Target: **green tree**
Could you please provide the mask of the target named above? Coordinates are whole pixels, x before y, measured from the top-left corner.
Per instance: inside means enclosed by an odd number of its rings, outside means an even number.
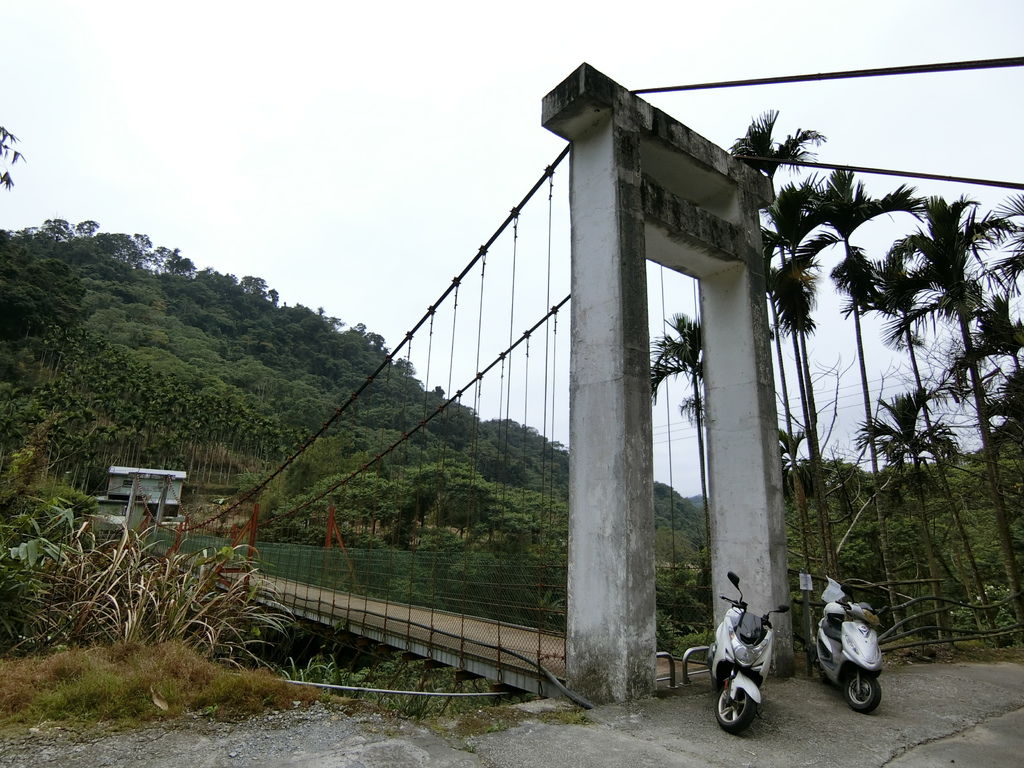
[[[817,329],[812,313],[817,303],[816,288],[819,267],[815,251],[807,246],[808,237],[823,223],[820,207],[821,187],[817,179],[811,178],[800,183],[785,185],[764,213],[766,225],[762,230],[762,238],[766,248],[778,253],[782,265],[772,275],[772,298],[778,320],[777,332],[783,332],[791,338],[812,479],[811,489],[817,512],[824,568],[831,573],[837,573],[837,564],[832,537],[830,515],[826,497],[818,431],[817,414],[806,339]]]
[[[971,396],[975,410],[990,497],[1008,585],[1015,598],[1014,602],[1018,621],[1024,623],[1024,599],[1007,508],[1002,492],[997,447],[992,440],[989,410],[972,329],[977,312],[984,304],[984,274],[981,267],[984,255],[1014,230],[1008,220],[995,214],[977,215],[977,203],[963,196],[952,203],[933,196],[926,205],[923,219],[924,227],[898,241],[891,251],[912,263],[910,280],[915,287],[918,306],[909,316],[912,321],[934,318],[950,321],[959,333],[963,353],[962,362],[968,373]]]
[[[77,322],[81,308],[81,302],[85,292],[81,282],[66,264],[54,259],[37,259],[0,231],[0,307],[0,339],[15,339],[28,335],[42,335],[49,328],[68,329]]]
[[[769,110],[752,120],[744,136],[737,139],[729,151],[734,155],[759,158],[770,158],[766,160],[744,159],[744,162],[766,175],[772,182],[774,191],[774,176],[780,166],[787,161],[813,160],[815,156],[811,149],[825,142],[827,137],[817,131],[799,129],[781,141],[776,140],[773,135],[778,116],[778,110]],[[782,350],[780,325],[775,297],[776,283],[772,265],[777,245],[770,239],[763,238],[764,271],[766,279],[769,310],[772,320],[778,365],[777,370],[780,380],[786,428],[789,441],[793,441],[794,430],[785,362]]]
[[[940,387],[927,387],[916,350],[924,343],[917,329],[923,324],[918,311],[917,294],[924,286],[909,270],[905,254],[892,250],[882,262],[874,263],[873,267],[878,279],[876,292],[869,308],[890,318],[886,325],[883,340],[889,347],[906,349],[917,392],[921,395],[921,414],[927,429],[931,430],[933,426],[930,402]],[[975,594],[983,605],[988,604],[986,583],[981,574],[974,553],[974,549],[958,508],[944,461],[938,460],[935,465],[947,508],[961,538],[973,580]]]
[[[995,271],[1003,281],[1003,285],[1009,292],[1018,293],[1016,280],[1024,273],[1024,194],[1012,197],[994,213],[1001,218],[1009,225],[1006,244],[1007,255],[995,265]]]
[[[830,273],[839,292],[848,298],[843,310],[844,316],[853,319],[855,341],[865,422],[869,431],[873,423],[871,402],[860,315],[873,303],[877,288],[877,276],[870,261],[862,249],[851,243],[852,235],[866,223],[882,215],[903,212],[916,215],[921,209],[923,202],[914,196],[913,188],[902,186],[880,198],[869,197],[862,182],[856,181],[852,172],[837,169],[828,178],[818,202],[818,211],[825,230],[807,246],[816,253],[830,246],[842,244],[843,258]],[[879,502],[878,493],[876,489],[871,494],[877,522],[883,570],[887,582],[892,582],[891,555],[886,529],[884,512]],[[870,457],[872,477],[876,487],[879,470],[877,449],[869,434],[866,444]]]
[[[818,146],[826,141],[826,137],[817,131],[799,129],[781,141],[774,139],[773,135],[776,122],[779,114],[778,110],[770,110],[753,119],[744,136],[737,139],[730,149],[731,154],[744,157],[744,162],[763,173],[772,181],[779,167],[787,161],[813,160],[815,156],[809,147]]]
[[[813,274],[809,272],[801,274],[800,265],[792,263],[799,245],[818,224],[809,218],[809,202],[816,194],[813,180],[797,186],[792,184],[782,190],[764,216],[767,226],[762,229],[762,237],[769,306],[772,321],[785,420],[786,444],[794,449],[799,446],[794,425],[781,337],[786,322],[780,316],[780,304],[788,303],[789,321],[793,320],[794,302],[813,301],[813,289],[800,285],[805,276],[813,282]],[[747,158],[744,162],[765,174],[772,182],[779,167],[789,161],[813,160],[815,156],[811,148],[819,146],[827,140],[819,131],[799,129],[779,142],[773,135],[779,112],[771,109],[752,121],[745,135],[736,140],[730,150],[732,154]],[[808,421],[807,393],[797,337],[792,335],[806,434],[814,431]],[[801,474],[792,476],[799,488],[794,494],[802,527],[808,524],[807,499]],[[813,476],[820,480],[820,461],[816,458],[817,434],[812,441],[808,441],[811,452]],[[778,227],[784,222],[801,230],[805,222],[809,227],[804,233],[791,230],[784,234]],[[785,242],[790,237],[796,237],[794,249],[788,257]],[[776,271],[771,264],[777,252],[782,260],[782,268]],[[826,554],[826,568],[830,549],[823,534],[823,548]],[[805,546],[805,558],[811,554]],[[818,495],[815,500],[822,501],[824,496]]]
[[[698,453],[702,503],[705,520],[705,532],[710,532],[706,471],[706,455],[704,439],[703,358],[701,323],[681,313],[674,315],[668,323],[669,331],[654,341],[652,352],[651,377],[652,399],[656,400],[659,387],[670,377],[682,375],[687,378],[691,394],[680,406],[680,412],[689,417],[697,430]]]
[[[2,161],[4,166],[13,165],[20,160],[24,160],[22,154],[13,148],[13,144],[19,143],[17,137],[12,134],[4,127],[0,125],[0,161]],[[8,189],[13,188],[13,181],[8,170],[4,167],[0,173],[0,184]]]
[[[880,403],[882,413],[862,425],[858,440],[863,448],[871,438],[876,440],[891,470],[901,477],[908,475],[916,497],[920,537],[925,549],[933,597],[942,597],[942,575],[926,499],[926,489],[929,484],[927,469],[929,458],[940,460],[955,454],[956,446],[952,430],[939,422],[927,427],[920,426],[927,396],[922,389],[913,392],[897,396],[890,401]]]
[[[806,462],[800,459],[800,446],[805,436],[802,431],[789,431],[779,430],[779,446],[781,459],[784,494],[793,504],[797,512],[804,570],[810,572],[811,547],[810,542],[810,526],[806,493],[806,488],[813,483]]]

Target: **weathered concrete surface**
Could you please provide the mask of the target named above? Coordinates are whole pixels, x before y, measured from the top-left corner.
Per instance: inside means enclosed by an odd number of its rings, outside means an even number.
[[[933,768],[940,765],[953,765],[962,766],[983,765],[991,767],[1021,765],[1024,759],[1024,708],[991,719],[955,735],[919,746],[896,758],[887,765],[893,768]]]
[[[563,96],[545,98],[545,126],[573,141],[570,176],[571,238],[570,465],[566,671],[569,687],[596,703],[630,700],[650,695],[655,689],[655,586],[652,439],[644,232],[639,186],[639,136],[629,123],[629,112],[600,106],[606,97],[618,102],[632,98],[610,80],[588,80],[581,95],[570,88]]]
[[[700,279],[709,460],[712,584],[717,595],[729,590],[727,571],[737,571],[744,583],[744,596],[761,613],[788,601],[785,525],[758,208],[771,202],[769,181],[720,148],[584,63],[543,99],[543,126],[572,142],[570,185],[572,264],[572,343],[570,357],[570,501],[566,668],[570,687],[598,703],[639,699],[654,690],[654,552],[648,320],[645,263],[648,259]],[[776,668],[781,675],[791,674],[793,661],[790,619],[786,614],[777,619]]]
[[[531,722],[509,731],[477,738],[474,749],[484,765],[496,768],[652,768],[838,766],[845,768],[972,766],[1018,768],[1024,751],[1024,697],[1024,666],[1017,664],[990,665],[931,665],[883,673],[883,702],[872,715],[860,715],[847,708],[839,691],[813,679],[797,678],[770,681],[762,717],[742,736],[727,735],[715,724],[707,682],[659,698],[633,704],[601,707],[591,712],[595,725],[570,727]]]

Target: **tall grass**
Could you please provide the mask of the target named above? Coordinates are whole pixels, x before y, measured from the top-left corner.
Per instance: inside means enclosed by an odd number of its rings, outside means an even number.
[[[294,701],[309,702],[319,697],[319,692],[290,685],[266,670],[234,672],[215,664],[179,641],[149,646],[128,643],[84,649],[72,649],[45,656],[0,660],[0,723],[65,722],[88,723],[102,722],[125,726],[178,716],[186,711],[199,711],[222,718],[235,718],[274,709],[290,709]]]
[[[50,562],[38,578],[38,585],[29,599],[34,609],[22,646],[27,649],[114,644],[156,644],[178,639],[209,658],[235,660],[254,657],[252,651],[269,630],[280,630],[288,619],[285,613],[257,601],[257,588],[244,577],[250,566],[230,548],[156,557],[136,532],[126,528],[117,540],[94,546],[84,527],[73,533],[61,548],[61,556]],[[239,573],[239,577],[226,580],[218,575],[225,565]]]

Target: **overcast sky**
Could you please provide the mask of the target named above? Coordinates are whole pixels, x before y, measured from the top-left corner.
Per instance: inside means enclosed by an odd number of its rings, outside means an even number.
[[[1017,56],[1024,38],[1024,3],[1014,0],[831,3],[655,2],[382,3],[138,2],[36,0],[4,4],[0,124],[19,137],[27,162],[10,168],[16,187],[0,193],[0,228],[21,229],[54,218],[98,221],[105,231],[149,234],[155,244],[178,248],[200,268],[263,277],[290,304],[301,303],[379,333],[394,347],[564,145],[540,126],[540,99],[584,60],[628,88],[851,69]],[[649,101],[725,147],[764,109],[779,108],[781,132],[814,127],[830,138],[818,155],[826,161],[1019,181],[1024,178],[1024,155],[1020,148],[1024,70],[1015,69],[650,96]],[[825,301],[817,343],[845,367],[854,357],[828,326],[836,307]],[[995,189],[919,183],[921,192],[955,197],[966,192],[992,208],[1007,197]],[[698,492],[690,458],[677,457],[676,485],[686,494]],[[669,279],[668,313],[684,308],[691,289]],[[897,182],[867,178],[871,191],[881,195]],[[556,226],[556,249],[568,239],[564,220]],[[667,479],[663,439],[658,451],[660,479]],[[885,224],[864,243],[885,242]],[[660,313],[659,275],[650,286]]]

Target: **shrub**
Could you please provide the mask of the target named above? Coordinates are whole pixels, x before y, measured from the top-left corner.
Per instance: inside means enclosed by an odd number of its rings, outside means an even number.
[[[247,563],[228,547],[216,551],[156,556],[133,530],[124,529],[120,539],[92,547],[82,527],[62,546],[60,556],[43,568],[30,598],[33,614],[27,627],[24,647],[38,649],[59,646],[126,643],[156,644],[172,640],[180,640],[210,658],[252,657],[252,646],[261,642],[265,631],[280,629],[287,618],[282,610],[268,607],[274,596],[260,591]],[[231,578],[223,577],[223,568],[231,566]]]
[[[285,709],[294,701],[311,702],[319,696],[316,690],[289,685],[266,670],[234,672],[218,666],[179,641],[149,645],[131,643],[64,650],[51,655],[0,661],[0,721],[23,723],[45,721],[129,725],[177,716],[187,711],[202,710],[224,719],[260,713],[268,708]]]

